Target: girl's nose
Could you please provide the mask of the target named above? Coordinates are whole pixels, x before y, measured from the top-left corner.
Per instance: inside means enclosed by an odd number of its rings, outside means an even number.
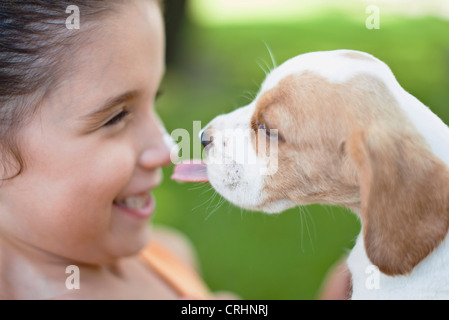
[[[140,157],[140,164],[143,168],[148,169],[152,169],[165,166],[172,164],[171,160],[170,155],[171,150],[169,146],[163,140],[158,143],[157,147],[149,148],[145,149],[142,153]]]
[[[146,145],[144,147],[142,152],[140,156],[139,163],[141,167],[151,170],[152,169],[172,164],[171,158],[170,153],[171,155],[172,150],[176,145],[168,134],[160,121],[153,121],[151,124],[152,128],[151,133],[146,131],[146,138],[150,137],[151,141]]]

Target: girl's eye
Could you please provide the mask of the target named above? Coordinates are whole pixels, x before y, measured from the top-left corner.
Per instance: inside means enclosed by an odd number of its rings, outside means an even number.
[[[111,119],[106,123],[104,125],[105,127],[112,126],[119,123],[126,117],[130,114],[130,111],[126,110],[122,110],[122,111]]]

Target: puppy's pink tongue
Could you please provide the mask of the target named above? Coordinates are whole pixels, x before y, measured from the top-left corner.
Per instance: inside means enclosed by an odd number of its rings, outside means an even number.
[[[209,182],[207,174],[207,168],[205,163],[198,160],[192,160],[188,161],[182,162],[175,166],[174,172],[170,179],[186,182]]]

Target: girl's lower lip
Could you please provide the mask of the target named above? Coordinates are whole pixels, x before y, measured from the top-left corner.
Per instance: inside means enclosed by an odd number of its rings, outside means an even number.
[[[132,216],[139,219],[145,219],[149,218],[153,214],[155,207],[155,202],[153,197],[151,193],[148,197],[146,205],[142,208],[138,209],[131,208],[121,205],[117,203],[114,203],[113,206],[119,210],[124,213]]]

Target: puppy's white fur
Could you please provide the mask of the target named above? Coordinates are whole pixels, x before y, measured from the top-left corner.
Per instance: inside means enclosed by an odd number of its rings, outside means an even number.
[[[316,52],[300,55],[289,60],[271,72],[262,85],[259,93],[252,103],[229,114],[220,116],[213,120],[206,128],[212,136],[221,136],[209,147],[208,172],[210,182],[217,191],[234,204],[245,208],[273,213],[282,211],[297,205],[307,204],[316,202],[314,198],[309,200],[307,196],[302,197],[300,201],[295,201],[287,197],[275,200],[265,186],[274,181],[259,173],[270,164],[259,156],[252,144],[244,147],[234,144],[239,138],[231,133],[236,129],[251,131],[251,119],[254,115],[257,104],[264,94],[277,87],[279,83],[291,75],[299,75],[309,71],[324,78],[330,83],[339,84],[345,83],[359,75],[370,75],[381,81],[388,89],[408,119],[425,140],[436,157],[449,168],[449,129],[440,119],[418,100],[407,92],[399,85],[389,67],[381,61],[366,53],[347,50],[338,50],[326,52]],[[398,275],[380,274],[379,288],[372,288],[366,285],[368,267],[373,264],[368,256],[362,232],[348,259],[348,264],[353,280],[353,299],[404,299],[449,298],[449,245],[447,236],[427,257],[416,265],[410,273]],[[314,167],[315,163],[302,163],[298,161],[297,166]],[[238,154],[248,155],[243,161],[237,161]],[[354,55],[367,58],[353,58]],[[349,204],[354,199],[347,199]],[[280,165],[279,170],[284,169]]]

